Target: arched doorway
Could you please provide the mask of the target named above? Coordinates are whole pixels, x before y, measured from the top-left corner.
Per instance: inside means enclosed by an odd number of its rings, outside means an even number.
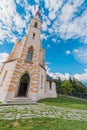
[[[20,96],[27,96],[28,88],[30,80],[30,78],[28,74],[25,74],[21,77],[18,89],[18,95],[17,93],[18,98]]]

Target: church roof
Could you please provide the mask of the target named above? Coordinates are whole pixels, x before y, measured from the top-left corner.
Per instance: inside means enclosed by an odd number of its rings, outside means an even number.
[[[50,76],[47,74],[47,81],[50,81],[54,82],[54,79]]]
[[[35,15],[40,17],[40,7],[39,7],[36,13],[37,14]]]

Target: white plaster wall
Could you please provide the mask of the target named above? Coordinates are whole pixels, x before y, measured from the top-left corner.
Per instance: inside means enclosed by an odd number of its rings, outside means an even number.
[[[0,70],[1,72],[2,65],[0,65]]]
[[[45,71],[41,66],[40,68],[40,74],[39,85],[38,92],[36,96],[36,100],[42,99],[45,98],[45,84],[46,76]],[[42,74],[44,78],[43,79],[43,87],[41,89],[41,80]]]
[[[55,82],[52,82],[52,88],[50,90],[50,86],[49,81],[47,81],[47,85],[46,98],[56,98],[57,96],[56,90],[56,86]]]
[[[32,96],[36,101],[40,99],[49,98],[51,97],[51,98],[56,98],[57,97],[57,93],[56,93],[56,85],[55,82],[52,82],[52,89],[50,89],[50,85],[49,82],[47,80],[46,83],[48,84],[46,85],[46,93],[45,93],[45,84],[44,84],[45,82],[43,84],[43,88],[41,88],[41,77],[43,74],[44,80],[46,80],[46,73],[45,73],[45,70],[42,67],[40,67],[40,79],[39,79],[39,88],[38,88],[38,93],[37,94]],[[35,96],[37,96],[35,97]],[[36,98],[36,99],[35,98]]]
[[[31,46],[31,45],[35,47],[35,48],[39,45],[40,41],[40,36],[41,26],[41,22],[40,21],[35,19],[34,17],[31,21],[28,31],[28,35],[27,33],[28,39],[26,44],[28,48],[29,47]],[[38,23],[38,27],[36,28],[34,27],[34,23],[37,22]],[[33,38],[33,33],[35,33],[35,38],[33,40],[32,36]],[[38,42],[39,42],[39,43],[38,44]],[[38,49],[39,49],[39,48],[38,47]]]
[[[18,43],[17,42],[14,53],[13,58],[17,58],[19,53],[21,49],[21,45]]]
[[[7,93],[7,90],[6,92],[8,82],[11,72],[14,62],[10,62],[6,63],[2,72],[1,73],[0,78],[0,82],[1,86],[0,87],[0,101],[4,101],[5,99],[5,97]],[[2,81],[3,79],[3,77],[6,71],[7,71],[7,74],[3,82]],[[2,82],[2,85],[1,83]]]
[[[38,46],[39,42],[40,44],[40,38],[39,40],[40,31],[35,29],[32,27],[32,30],[28,36],[28,41],[27,39],[26,45],[29,49],[30,46],[34,46],[32,47],[39,49]],[[34,39],[33,40],[32,36],[35,31],[36,31],[36,35]],[[39,34],[38,34],[38,33],[39,33]]]
[[[30,26],[29,27],[33,26],[33,28],[36,21],[38,24],[37,28],[40,29],[41,29],[41,27],[42,23],[41,23],[40,19],[36,18],[33,18],[31,21]]]
[[[43,48],[40,52],[39,61],[41,65],[44,65],[44,52]]]

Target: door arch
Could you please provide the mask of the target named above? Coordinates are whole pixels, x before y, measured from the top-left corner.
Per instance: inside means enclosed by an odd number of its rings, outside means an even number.
[[[27,94],[30,81],[30,78],[28,74],[26,74],[28,73],[24,74],[21,78],[19,83],[17,96],[19,97],[20,96],[25,96],[26,98]]]

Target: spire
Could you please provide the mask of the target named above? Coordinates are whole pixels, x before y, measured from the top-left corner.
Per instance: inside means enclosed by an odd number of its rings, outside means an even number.
[[[40,8],[39,6],[35,16],[39,16],[40,18]]]

